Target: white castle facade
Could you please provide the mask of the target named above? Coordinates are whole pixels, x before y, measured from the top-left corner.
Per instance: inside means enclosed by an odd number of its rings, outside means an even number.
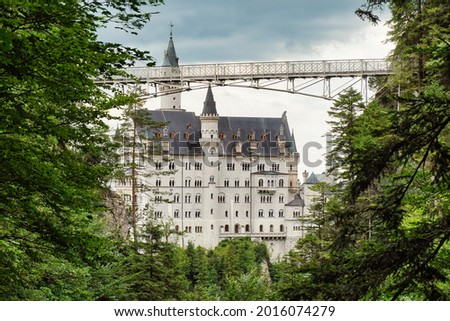
[[[140,162],[138,169],[138,186],[148,186],[137,190],[136,199],[140,222],[152,219],[169,226],[180,233],[172,240],[185,247],[189,241],[206,248],[214,248],[221,240],[239,237],[248,237],[255,241],[265,242],[273,258],[279,257],[291,249],[305,232],[300,219],[307,213],[298,177],[299,154],[285,113],[279,118],[245,117],[224,116],[220,111],[227,109],[214,100],[212,89],[208,86],[202,112],[199,116],[181,108],[181,92],[175,92],[162,96],[160,109],[149,111],[150,117],[157,121],[166,123],[165,128],[149,130],[146,134],[153,145],[157,144],[161,151],[152,155],[150,159]],[[171,34],[163,65],[170,72],[177,72],[178,62]],[[131,180],[113,182],[113,189],[129,203],[131,199]],[[160,90],[168,92],[176,87],[177,83],[161,85]]]

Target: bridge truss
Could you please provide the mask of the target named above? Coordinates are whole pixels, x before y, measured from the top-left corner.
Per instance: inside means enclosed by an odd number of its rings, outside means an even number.
[[[363,96],[367,101],[368,91],[368,77],[389,75],[392,71],[392,64],[385,59],[347,59],[345,60],[322,60],[261,62],[223,63],[183,65],[176,67],[131,67],[125,70],[128,76],[109,79],[97,79],[95,82],[122,85],[134,85],[138,84],[145,85],[149,97],[153,97],[203,88],[208,85],[251,88],[278,91],[332,100],[342,91],[353,86],[361,85],[360,89]],[[158,90],[159,85],[170,84],[171,90],[162,92]]]

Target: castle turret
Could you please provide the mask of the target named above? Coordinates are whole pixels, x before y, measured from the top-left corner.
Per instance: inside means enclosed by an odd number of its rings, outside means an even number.
[[[204,103],[202,114],[200,115],[201,129],[201,136],[200,143],[213,142],[217,143],[220,141],[218,131],[219,115],[218,115],[211,87],[211,85],[209,85],[206,97]]]
[[[161,110],[172,110],[185,111],[181,109],[181,83],[176,81],[170,81],[159,85],[159,91],[162,96],[161,99]],[[165,67],[162,72],[162,76],[175,79],[179,78],[180,72],[178,63],[179,59],[177,56],[173,40],[172,30],[171,29],[169,41],[167,49],[164,54],[164,59],[162,67]]]

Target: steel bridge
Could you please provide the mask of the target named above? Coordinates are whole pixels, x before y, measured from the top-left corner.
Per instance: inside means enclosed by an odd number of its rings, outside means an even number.
[[[209,84],[217,86],[229,86],[271,90],[322,98],[331,100],[345,89],[360,83],[363,96],[367,101],[368,86],[367,81],[368,77],[389,75],[392,71],[392,65],[387,59],[347,59],[343,60],[317,60],[295,61],[255,62],[201,64],[183,65],[176,67],[131,67],[125,70],[128,76],[124,77],[116,77],[112,79],[97,79],[96,83],[103,83],[125,85],[146,84],[148,95],[153,97],[202,88]],[[172,91],[158,92],[158,85],[170,84]],[[339,79],[339,81],[332,81],[332,79]]]

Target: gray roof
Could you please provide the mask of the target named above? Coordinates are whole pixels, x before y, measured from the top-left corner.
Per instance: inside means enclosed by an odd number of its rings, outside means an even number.
[[[162,66],[163,67],[178,67],[178,61],[179,59],[176,54],[175,47],[173,41],[172,33],[171,31],[169,41],[167,49],[164,54],[164,60]]]
[[[217,115],[216,103],[214,100],[213,94],[211,88],[211,86],[209,85],[205,101],[204,100],[204,105],[202,113],[202,115],[211,114]]]
[[[308,184],[316,184],[321,182],[325,182],[326,180],[326,174],[319,174],[311,173],[311,174],[308,178],[305,183]]]
[[[299,194],[295,194],[294,197],[295,198],[284,206],[300,207],[298,206],[302,207],[305,206],[305,202],[304,201]]]
[[[219,155],[235,155],[235,148],[237,143],[240,142],[242,146],[242,154],[250,156],[250,144],[249,135],[254,134],[256,142],[258,141],[258,152],[260,156],[279,156],[279,152],[277,144],[277,136],[279,133],[280,127],[283,123],[284,128],[289,129],[286,118],[250,117],[244,117],[220,116],[218,124],[218,128],[221,139],[221,150],[219,150]],[[167,127],[170,140],[171,154],[178,155],[202,155],[202,150],[199,143],[201,132],[201,125],[199,117],[192,112],[183,111],[161,110],[149,111],[150,117],[159,122],[168,122]],[[288,129],[285,133],[287,149],[292,152],[296,152],[296,148],[294,144],[293,138]],[[154,137],[155,128],[147,131],[147,137]]]

